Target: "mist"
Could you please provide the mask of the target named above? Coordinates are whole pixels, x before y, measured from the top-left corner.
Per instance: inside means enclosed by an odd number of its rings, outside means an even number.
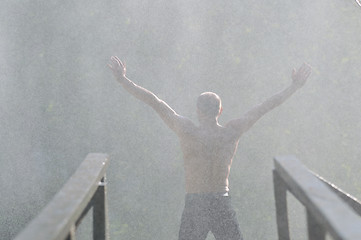
[[[0,239],[12,239],[51,199],[73,173],[89,152],[102,152],[110,154],[110,167],[107,172],[110,233],[110,239],[142,239],[167,240],[177,239],[181,215],[184,205],[184,176],[182,156],[177,137],[150,108],[127,93],[115,80],[107,66],[110,56],[116,55],[126,62],[128,78],[154,92],[180,114],[197,121],[195,107],[196,98],[204,91],[214,91],[222,98],[223,112],[219,120],[222,125],[232,118],[241,117],[248,109],[290,85],[292,69],[307,61],[312,66],[313,72],[306,85],[283,104],[258,121],[251,130],[242,136],[230,175],[230,186],[233,204],[245,239],[277,239],[272,179],[273,156],[295,154],[307,167],[356,197],[361,198],[360,162],[361,156],[361,67],[361,9],[355,1],[320,0],[290,1],[171,1],[109,0],[99,1],[13,0],[0,2],[0,197]],[[302,210],[295,202],[291,218],[292,239],[303,239],[306,227]],[[79,238],[86,239],[87,226]],[[207,239],[214,239],[210,233]]]

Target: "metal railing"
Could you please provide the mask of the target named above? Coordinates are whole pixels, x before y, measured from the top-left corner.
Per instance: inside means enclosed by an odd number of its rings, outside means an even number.
[[[273,171],[274,187],[278,235],[280,240],[289,240],[290,238],[287,205],[287,191],[291,192],[304,206],[306,210],[308,234],[308,239],[313,240],[324,240],[327,232],[336,240],[357,240],[361,239],[361,217],[358,215],[361,211],[361,205],[358,200],[308,170],[299,160],[292,156],[278,157],[274,159],[274,163],[275,167]]]
[[[33,219],[23,231],[18,234],[15,240],[75,240],[75,232],[82,219],[92,207],[93,211],[93,239],[100,240],[108,239],[108,227],[107,208],[106,189],[105,172],[108,165],[108,158],[106,154],[94,153],[90,153],[85,159],[63,187],[40,213],[38,216]]]

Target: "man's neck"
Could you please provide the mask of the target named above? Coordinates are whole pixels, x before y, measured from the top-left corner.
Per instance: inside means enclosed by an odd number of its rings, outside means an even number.
[[[219,125],[218,120],[216,118],[212,119],[207,118],[203,119],[199,119],[199,122],[201,127],[210,128],[218,127]]]

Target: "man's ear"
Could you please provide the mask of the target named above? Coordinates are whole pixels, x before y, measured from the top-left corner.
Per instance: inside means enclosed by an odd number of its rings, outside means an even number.
[[[218,116],[220,116],[223,110],[223,107],[221,105]]]

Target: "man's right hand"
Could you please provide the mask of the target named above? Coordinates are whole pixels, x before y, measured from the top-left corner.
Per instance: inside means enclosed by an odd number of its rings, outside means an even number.
[[[312,71],[311,66],[307,65],[309,64],[304,63],[299,69],[297,72],[296,69],[293,69],[292,75],[293,85],[297,87],[297,88],[301,88],[305,83],[307,79],[310,75]]]
[[[112,70],[113,74],[117,80],[118,82],[119,80],[120,84],[125,77],[126,73],[126,68],[125,64],[123,64],[121,60],[116,56],[112,56],[108,65],[111,70]]]

